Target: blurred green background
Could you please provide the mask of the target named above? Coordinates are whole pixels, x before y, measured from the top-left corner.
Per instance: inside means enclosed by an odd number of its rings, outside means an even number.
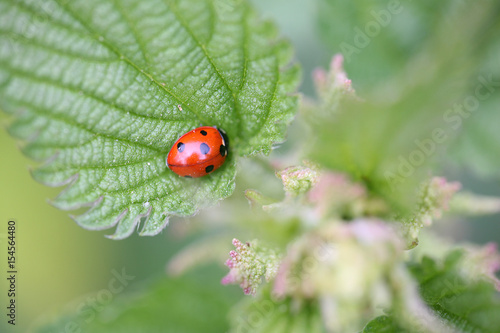
[[[17,332],[24,332],[59,315],[61,311],[72,310],[76,302],[105,288],[113,277],[113,270],[120,271],[124,268],[128,275],[136,277],[125,289],[125,293],[135,293],[165,274],[165,264],[174,253],[187,242],[170,226],[156,237],[139,237],[135,234],[126,240],[114,241],[106,239],[104,235],[111,234],[112,230],[96,232],[82,229],[68,217],[67,212],[58,211],[46,201],[56,196],[60,189],[53,189],[37,183],[30,176],[29,167],[33,163],[25,158],[17,147],[17,143],[2,129],[0,133],[0,209],[1,233],[6,233],[6,224],[9,219],[15,219],[17,223],[17,233],[18,287],[19,291]],[[363,10],[353,11],[351,5],[330,1],[275,0],[271,2],[263,0],[254,0],[254,4],[264,17],[274,20],[281,29],[282,33],[293,42],[298,59],[303,67],[304,78],[300,91],[311,97],[315,94],[310,72],[316,67],[327,68],[332,55],[339,51],[339,40],[350,40],[353,25],[362,24],[371,18],[363,14],[385,2],[354,1]],[[393,28],[383,32],[346,65],[347,72],[360,94],[397,72],[403,65],[406,59],[432,31],[449,1],[437,2],[427,1],[416,11],[409,11],[396,18],[395,25],[405,28],[396,35]],[[456,240],[483,243],[500,240],[499,214],[488,217],[461,219],[452,219],[434,227],[442,235]],[[443,172],[451,180],[460,180],[466,189],[482,194],[500,196],[500,182],[496,179],[476,175],[470,168],[451,163]],[[172,219],[170,224],[199,223],[181,219]],[[301,137],[293,125],[290,134],[291,140]],[[216,270],[214,281],[223,276],[224,270]],[[7,122],[4,114],[0,114],[0,120],[4,128]],[[500,112],[496,99],[493,108]],[[3,278],[0,290],[5,290]],[[467,121],[475,122],[475,115]],[[0,262],[3,271],[5,259]]]

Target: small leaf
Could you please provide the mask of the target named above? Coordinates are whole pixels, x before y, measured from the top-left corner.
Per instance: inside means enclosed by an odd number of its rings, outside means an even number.
[[[419,286],[421,296],[429,308],[433,310],[435,315],[448,327],[450,332],[479,332],[484,333],[497,332],[500,325],[500,319],[498,315],[500,311],[500,295],[495,289],[492,283],[487,281],[480,268],[484,264],[477,261],[484,260],[488,263],[487,258],[471,257],[461,250],[455,250],[448,253],[446,257],[440,262],[428,256],[423,256],[420,262],[414,262],[407,265],[409,269]],[[420,332],[428,331],[419,326],[421,322],[409,322],[394,313],[377,317],[369,322],[361,333]],[[475,260],[473,267],[466,261]],[[436,327],[432,327],[434,331],[442,332]],[[499,262],[494,262],[496,268]]]
[[[245,1],[145,0],[108,1],[92,0],[38,2],[25,0],[16,2],[4,1],[0,2],[0,108],[16,117],[9,130],[13,136],[28,142],[23,151],[34,160],[46,162],[33,172],[34,179],[52,186],[69,185],[54,201],[55,206],[68,210],[91,207],[86,213],[74,219],[86,229],[103,229],[118,226],[112,238],[126,238],[143,221],[141,235],[154,235],[161,231],[171,215],[187,216],[230,195],[234,189],[235,163],[237,156],[269,152],[273,143],[284,141],[286,128],[296,110],[297,98],[291,95],[297,84],[299,71],[297,66],[289,66],[292,52],[289,44],[278,38],[276,28],[268,22],[261,22]],[[216,126],[227,132],[231,147],[228,159],[223,167],[208,176],[198,179],[182,179],[166,168],[165,159],[176,138],[199,125]]]
[[[384,315],[377,317],[370,321],[363,329],[362,333],[394,333],[401,332],[401,328],[398,327],[394,322],[391,317]]]
[[[482,279],[471,280],[463,277],[462,264],[464,255],[462,251],[458,250],[449,253],[442,264],[429,257],[424,257],[421,262],[409,265],[409,269],[420,285],[420,292],[424,300],[438,315],[463,332],[497,332],[500,325],[500,295],[495,289],[492,283]]]
[[[229,332],[234,333],[242,332],[257,333],[281,332],[300,333],[304,332],[313,333],[322,333],[327,332],[324,325],[320,307],[317,301],[305,301],[301,303],[294,303],[290,298],[280,299],[272,297],[269,286],[263,288],[261,292],[255,297],[247,297],[231,309],[229,317],[231,330],[230,328]]]

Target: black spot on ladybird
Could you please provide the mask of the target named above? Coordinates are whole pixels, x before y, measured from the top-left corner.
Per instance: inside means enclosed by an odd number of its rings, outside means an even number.
[[[205,153],[205,155],[209,153],[210,149],[210,147],[205,143],[201,143],[200,146],[200,150],[204,155]]]
[[[192,176],[186,175],[185,174],[184,178],[192,178]]]
[[[201,130],[200,133],[204,136],[208,135],[206,134],[208,133],[204,130]]]
[[[185,147],[184,143],[180,142],[177,144],[177,149],[179,152],[183,152],[185,148]]]
[[[221,156],[225,156],[226,154],[226,147],[224,145],[220,145],[220,149],[219,149]]]
[[[205,168],[206,173],[210,173],[212,170],[213,172],[214,166],[215,165],[210,165]]]

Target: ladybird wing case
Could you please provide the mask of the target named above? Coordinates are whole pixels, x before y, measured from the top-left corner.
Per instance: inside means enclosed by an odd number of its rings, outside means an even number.
[[[227,146],[225,136],[223,132],[214,127],[204,126],[195,129],[181,136],[174,144],[170,150],[167,159],[167,165],[174,173],[187,178],[197,178],[208,174],[218,169],[224,162],[227,155]]]

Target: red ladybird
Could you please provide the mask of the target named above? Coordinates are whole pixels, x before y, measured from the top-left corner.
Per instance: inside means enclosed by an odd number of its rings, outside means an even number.
[[[195,129],[181,136],[175,143],[170,150],[167,157],[167,165],[174,173],[187,178],[194,178],[201,177],[212,172],[220,167],[225,161],[227,154],[227,145],[225,133],[215,127],[204,126]]]

